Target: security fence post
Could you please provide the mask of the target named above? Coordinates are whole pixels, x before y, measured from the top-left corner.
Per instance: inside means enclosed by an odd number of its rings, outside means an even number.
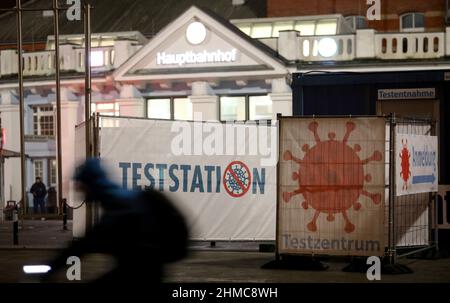
[[[395,184],[396,180],[395,175],[395,143],[396,127],[396,123],[395,112],[390,118],[389,155],[389,193],[388,226],[388,250],[389,264],[394,264],[396,255],[395,241],[395,199],[396,195],[395,190],[396,189]]]

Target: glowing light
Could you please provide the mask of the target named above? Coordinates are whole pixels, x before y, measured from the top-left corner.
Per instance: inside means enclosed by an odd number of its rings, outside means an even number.
[[[26,265],[28,266],[23,266],[23,271],[28,274],[35,274],[42,273],[46,273],[51,270],[51,267],[47,265]]]
[[[319,54],[324,57],[330,57],[334,56],[337,52],[337,45],[336,41],[330,38],[324,38],[320,40],[318,47]]]
[[[194,45],[201,44],[206,38],[206,34],[207,34],[205,26],[202,23],[198,22],[192,22],[187,28],[186,33],[186,37],[189,43],[194,44]]]
[[[91,54],[91,66],[94,67],[99,67],[104,66],[104,55],[103,51],[92,51]]]

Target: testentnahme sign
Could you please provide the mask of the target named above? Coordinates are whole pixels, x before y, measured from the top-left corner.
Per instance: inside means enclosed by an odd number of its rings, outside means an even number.
[[[201,52],[188,51],[181,53],[175,53],[157,52],[157,65],[175,65],[182,66],[186,64],[214,63],[222,63],[235,62],[237,57],[237,49],[233,49],[229,51],[215,50],[217,51],[209,51],[205,50]]]
[[[436,96],[435,88],[418,88],[414,89],[382,89],[378,90],[378,100],[392,100],[399,99],[403,100],[412,99],[434,99]]]

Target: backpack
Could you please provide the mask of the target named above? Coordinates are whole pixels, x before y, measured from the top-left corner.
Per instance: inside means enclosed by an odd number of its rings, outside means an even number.
[[[172,202],[164,195],[160,192],[152,189],[147,189],[141,192],[141,200],[149,207],[150,217],[154,222],[151,224],[155,230],[152,233],[152,239],[147,239],[152,242],[156,241],[157,246],[161,249],[161,257],[165,263],[175,262],[187,256],[188,249],[189,233],[187,224],[184,217]]]

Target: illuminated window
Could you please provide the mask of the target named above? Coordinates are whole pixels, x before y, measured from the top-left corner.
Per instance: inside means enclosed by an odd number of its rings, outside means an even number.
[[[253,25],[251,36],[253,38],[270,38],[272,35],[272,23],[258,23]]]
[[[311,21],[306,22],[302,21],[296,23],[294,29],[298,31],[299,31],[301,36],[313,36],[315,32],[315,22]]]
[[[91,56],[90,60],[92,68],[93,67],[100,67],[105,65],[105,58],[104,53],[102,50],[98,50],[96,51],[91,51]]]
[[[293,22],[292,21],[290,22],[278,22],[274,23],[272,35],[272,37],[279,37],[279,32],[282,31],[289,30],[293,30],[294,28]]]
[[[177,120],[192,120],[193,118],[193,113],[192,104],[189,98],[174,98],[173,102],[174,104],[174,119]]]
[[[272,101],[269,96],[265,95],[266,96],[249,96],[249,119],[252,120],[268,120],[272,119]]]
[[[251,32],[251,24],[240,24],[239,23],[238,28],[247,35],[250,36]]]
[[[147,116],[148,118],[161,119],[171,119],[171,100],[170,98],[166,98],[164,99],[148,99],[147,102]]]
[[[425,25],[425,18],[423,13],[408,13],[403,15],[402,15],[400,19],[400,27],[402,31],[424,31]]]
[[[119,103],[115,102],[98,102],[96,103],[92,103],[91,106],[91,111],[94,113],[98,113],[105,116],[119,116],[120,112]]]
[[[220,97],[220,120],[225,121],[242,121],[246,120],[246,100],[245,96],[235,96],[231,97]]]
[[[49,105],[44,106],[35,106],[31,109],[33,109],[33,134],[40,136],[54,136],[54,115],[53,106]]]
[[[335,19],[325,19],[317,22],[316,28],[315,31],[315,35],[335,35],[337,31],[337,20]]]
[[[56,159],[49,159],[49,178],[50,186],[56,186],[57,182],[57,164]]]
[[[37,177],[41,178],[41,181],[45,181],[43,179],[43,169],[44,165],[43,164],[43,160],[34,160],[33,163],[34,181]]]
[[[235,121],[258,120],[267,120],[272,119],[272,101],[268,95],[262,95],[258,96],[226,96],[220,97],[220,121]]]

